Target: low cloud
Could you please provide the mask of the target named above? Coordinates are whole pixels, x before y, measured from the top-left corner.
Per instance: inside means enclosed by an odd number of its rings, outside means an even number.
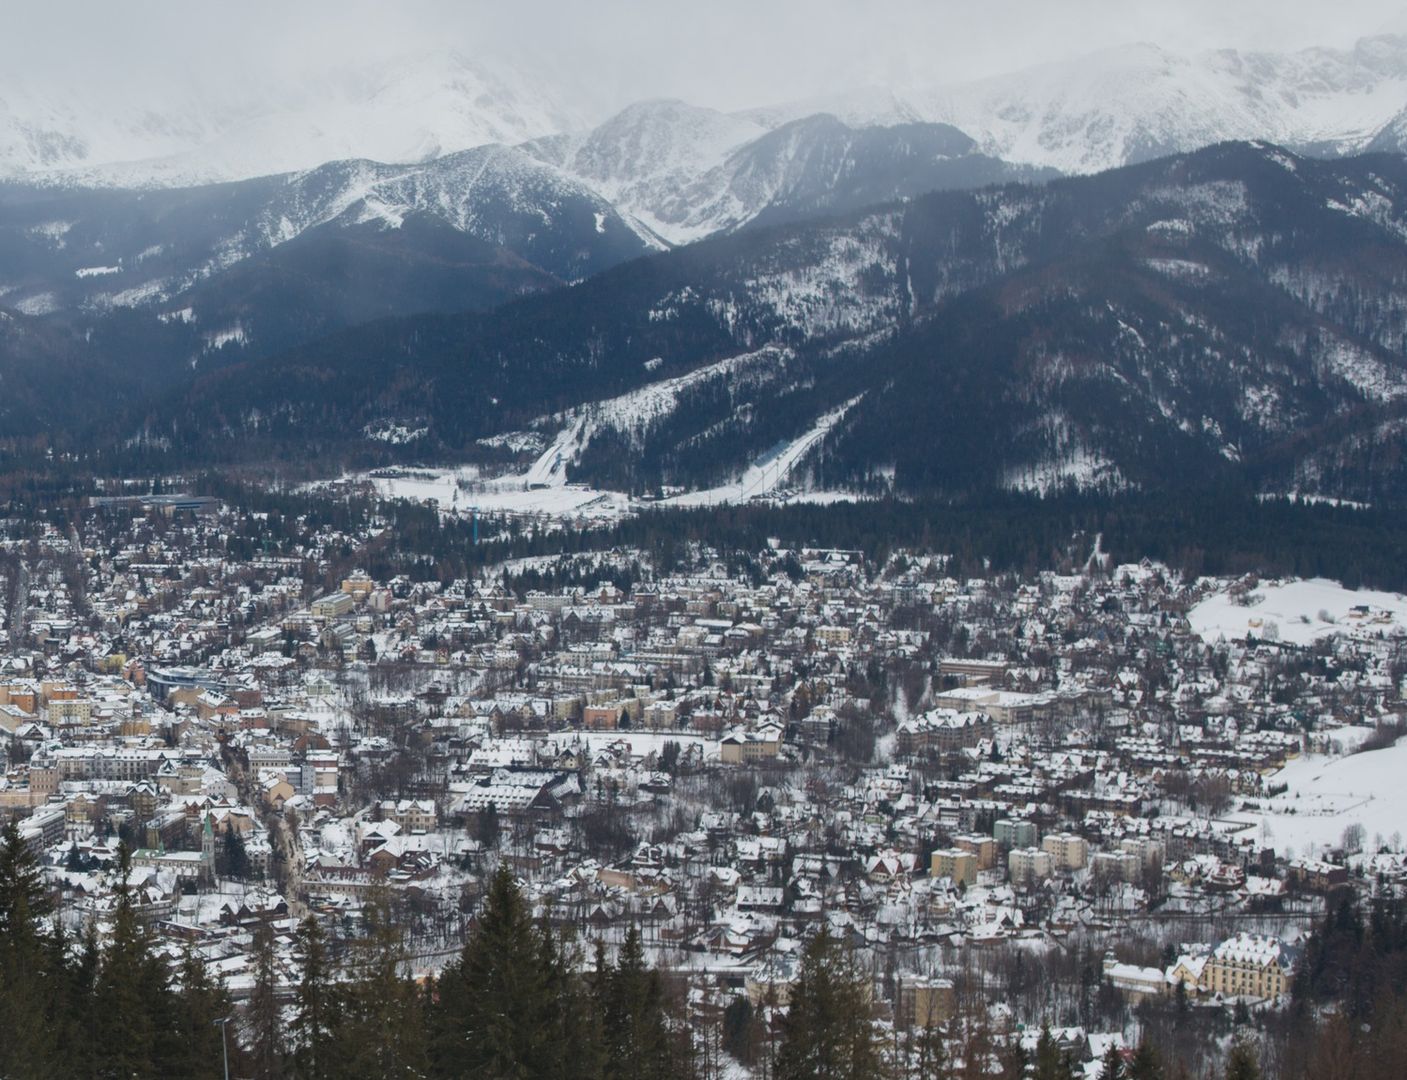
[[[6,5],[6,29],[0,45],[0,99],[20,86],[41,94],[64,82],[81,82],[102,93],[150,95],[231,83],[282,83],[432,48],[453,48],[468,55],[503,58],[564,83],[598,114],[640,98],[670,96],[727,109],[813,96],[866,84],[930,84],[971,79],[1132,41],[1149,41],[1176,50],[1227,47],[1278,49],[1346,45],[1395,23],[1401,8],[1381,0],[1236,0],[1159,0],[990,0],[982,4],[944,0],[715,0],[709,3],[520,0],[515,3],[431,0],[374,3],[360,0],[236,3],[48,0]]]

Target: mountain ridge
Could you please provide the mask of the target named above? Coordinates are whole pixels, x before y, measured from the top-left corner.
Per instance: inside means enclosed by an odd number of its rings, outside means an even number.
[[[1407,475],[1385,451],[1407,411],[1407,353],[1395,280],[1407,272],[1407,162],[1391,154],[1320,163],[1265,144],[1228,144],[1084,178],[933,194],[830,219],[744,231],[624,264],[575,287],[478,315],[391,321],[265,361],[212,373],[148,414],[146,423],[183,452],[201,446],[357,445],[345,435],[402,415],[419,418],[427,434],[414,453],[477,458],[485,436],[504,447],[533,441],[519,432],[551,430],[547,420],[735,357],[771,349],[776,362],[748,364],[748,378],[676,382],[675,405],[640,423],[598,424],[565,464],[572,478],[638,492],[716,484],[849,401],[853,404],[800,463],[799,482],[837,484],[850,490],[919,494],[1014,488],[1050,491],[1066,486],[1152,489],[1203,482],[1387,503],[1407,497]],[[358,387],[354,402],[328,393],[337,383]],[[259,403],[279,403],[273,420]]]

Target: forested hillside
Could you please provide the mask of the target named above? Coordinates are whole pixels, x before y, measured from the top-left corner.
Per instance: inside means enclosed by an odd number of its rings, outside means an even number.
[[[714,482],[846,405],[845,418],[808,459],[800,483],[907,494],[1072,487],[1107,490],[1229,483],[1250,491],[1293,491],[1371,501],[1401,498],[1404,477],[1395,449],[1407,387],[1407,345],[1396,281],[1407,279],[1407,169],[1399,156],[1316,163],[1261,145],[1230,144],[1093,177],[932,195],[833,221],[742,233],[629,263],[567,290],[510,304],[492,313],[386,321],[285,354],[209,373],[122,426],[182,455],[255,457],[299,447],[355,452],[367,426],[410,416],[425,421],[426,437],[410,451],[418,456],[482,456],[481,438],[526,429],[551,435],[557,411],[604,400],[741,355],[773,350],[743,378],[700,378],[651,416],[598,422],[569,465],[574,478],[640,492]]]

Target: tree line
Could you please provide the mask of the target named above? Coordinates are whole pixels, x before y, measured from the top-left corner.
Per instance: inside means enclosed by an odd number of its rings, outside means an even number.
[[[488,1077],[557,1080],[685,1080],[719,1074],[723,1059],[711,1043],[766,1080],[1074,1080],[1083,1067],[1047,1027],[1034,1040],[998,1030],[982,1012],[895,1029],[878,1022],[874,979],[846,944],[823,928],[802,946],[793,980],[767,989],[761,1002],[739,994],[705,1032],[675,985],[647,963],[639,934],[632,927],[612,960],[598,942],[589,961],[574,941],[537,920],[505,865],[496,872],[461,952],[438,976],[418,976],[384,895],[369,899],[361,930],[337,958],[317,919],[305,918],[294,935],[301,974],[291,986],[279,978],[272,931],[261,925],[253,933],[251,992],[239,1006],[189,945],[173,962],[152,933],[127,882],[131,858],[122,850],[105,941],[90,927],[80,940],[67,935],[55,911],[39,862],[12,821],[0,834],[0,1076],[16,1080],[222,1077],[228,1056],[230,1075],[267,1080]],[[1240,1029],[1221,1065],[1201,1080],[1256,1080],[1263,1075],[1299,1079],[1385,1080],[1400,1076],[1407,1036],[1407,904],[1379,901],[1365,914],[1347,897],[1335,905],[1307,945],[1289,1010]],[[1096,1073],[1103,1080],[1192,1080],[1172,1033],[1145,1022],[1143,1041],[1129,1050],[1110,1045]]]
[[[404,941],[382,897],[368,903],[364,928],[342,960],[335,963],[320,923],[307,917],[295,933],[302,974],[290,991],[279,983],[272,931],[263,926],[254,930],[252,991],[238,1007],[191,946],[170,966],[127,884],[131,857],[122,848],[109,930],[101,945],[91,927],[80,942],[69,938],[57,916],[37,859],[12,821],[0,834],[0,1032],[0,1075],[10,1080],[172,1078],[219,1078],[228,1055],[230,1075],[268,1080],[340,1080],[344,1078],[554,1077],[587,1080],[662,1079],[693,1076],[692,1040],[669,1008],[662,976],[646,963],[639,935],[632,929],[613,962],[599,946],[593,965],[579,965],[573,947],[536,920],[505,867],[493,877],[484,907],[458,958],[437,977],[414,978]]]

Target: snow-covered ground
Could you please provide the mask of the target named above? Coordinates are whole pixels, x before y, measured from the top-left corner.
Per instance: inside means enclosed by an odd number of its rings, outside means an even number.
[[[1281,853],[1293,852],[1294,856],[1318,856],[1327,847],[1338,847],[1348,825],[1361,824],[1365,846],[1376,847],[1376,837],[1396,847],[1407,828],[1407,787],[1401,780],[1407,773],[1407,739],[1391,748],[1339,757],[1314,754],[1302,755],[1266,781],[1268,785],[1288,784],[1288,792],[1262,803],[1263,809],[1229,814],[1228,820],[1243,822],[1258,830],[1264,841]],[[1345,734],[1363,734],[1362,729],[1348,729]]]
[[[720,752],[720,741],[715,738],[672,731],[652,731],[618,730],[614,731],[585,731],[554,737],[558,745],[586,744],[594,750],[624,742],[630,746],[631,753],[643,757],[652,752],[659,753],[667,742],[676,742],[682,749],[692,744],[698,744],[705,760],[717,759]]]
[[[427,502],[434,500],[442,511],[464,513],[471,511],[610,520],[650,506],[707,506],[771,496],[780,502],[840,502],[856,497],[841,491],[796,492],[786,488],[786,482],[811,451],[821,444],[859,398],[853,399],[819,417],[812,428],[753,462],[731,485],[677,495],[659,502],[635,499],[623,493],[567,482],[568,471],[597,431],[607,427],[631,435],[678,406],[679,392],[706,379],[744,377],[751,368],[777,363],[781,352],[770,349],[727,359],[683,375],[613,398],[539,420],[534,426],[559,429],[524,472],[485,478],[475,466],[452,468],[418,468],[343,476],[332,484],[369,483],[382,498]],[[511,433],[510,437],[523,442],[531,433]]]
[[[704,506],[733,502],[737,503],[771,493],[783,484],[795,468],[829,433],[860,398],[856,397],[822,416],[810,430],[749,466],[734,484],[683,494],[663,501],[665,506]]]
[[[369,484],[380,497],[427,503],[433,500],[441,510],[453,513],[483,512],[562,517],[614,518],[632,511],[632,500],[620,493],[593,489],[585,486],[565,483],[559,471],[549,478],[554,481],[533,486],[528,477],[550,470],[543,466],[545,455],[537,460],[528,473],[481,480],[477,467],[412,469],[398,475],[366,473],[345,475],[333,481],[316,483],[314,487],[342,484]]]
[[[1407,598],[1400,594],[1369,590],[1351,590],[1324,578],[1261,584],[1251,593],[1249,606],[1236,603],[1226,590],[1206,597],[1187,614],[1193,631],[1206,640],[1243,638],[1247,635],[1302,645],[1332,634],[1401,634],[1407,631]],[[1366,606],[1367,613],[1354,610]]]

